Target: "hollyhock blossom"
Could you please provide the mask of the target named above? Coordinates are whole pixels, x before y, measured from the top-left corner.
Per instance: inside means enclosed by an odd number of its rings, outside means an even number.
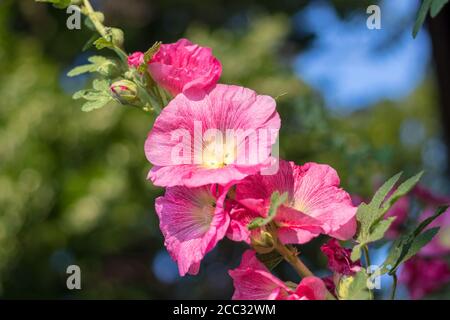
[[[157,118],[151,131],[145,143],[145,151],[147,158],[154,166],[150,172],[149,177],[155,185],[166,187],[180,185],[195,187],[212,183],[218,183],[223,185],[240,180],[265,168],[270,161],[271,146],[275,143],[280,126],[280,118],[275,109],[276,105],[274,99],[268,96],[258,95],[252,90],[238,86],[224,85],[217,85],[214,89],[208,92],[198,91],[195,95],[182,93],[176,96],[163,110]]]
[[[144,53],[138,51],[133,53],[128,56],[127,60],[129,67],[131,67],[138,68],[144,61]]]
[[[325,285],[319,278],[313,277],[305,277],[295,289],[271,274],[269,270],[257,259],[255,251],[251,250],[247,250],[243,255],[241,263],[238,268],[229,271],[230,276],[232,277],[235,289],[232,299],[237,300],[321,300],[325,299],[327,291]]]
[[[157,52],[152,58],[149,63],[149,71],[155,81],[161,86],[174,95],[192,88],[203,89],[208,90],[216,84],[222,72],[222,67],[218,59],[212,55],[212,50],[192,43],[186,39],[179,39],[176,43],[168,44],[162,44]]]
[[[197,274],[199,270],[200,262],[206,254],[214,248],[218,241],[224,237],[229,224],[229,215],[224,211],[223,203],[227,190],[223,188],[217,188],[213,184],[197,188],[175,187],[167,188],[165,195],[156,199],[155,206],[160,222],[160,228],[165,238],[165,245],[171,256],[178,264],[179,272],[182,277],[185,273],[193,274]]]
[[[295,165],[294,163],[281,160],[277,174],[271,175],[264,175],[258,174],[248,177],[238,184],[236,188],[236,200],[249,209],[257,212],[262,216],[266,216],[270,202],[272,192],[288,193],[288,201],[280,207],[274,220],[278,227],[277,233],[280,240],[284,243],[305,243],[322,233],[343,240],[351,238],[356,230],[356,207],[352,205],[351,199],[348,193],[339,188],[339,178],[335,170],[329,166],[313,163],[308,163],[302,166]]]
[[[336,239],[330,239],[327,243],[321,246],[321,251],[327,256],[328,260],[328,268],[334,272],[344,275],[352,275],[357,272],[361,269],[361,265],[360,261],[353,262],[350,257],[351,253],[351,249],[343,248]]]
[[[437,258],[425,258],[417,256],[404,263],[404,264],[399,277],[399,282],[406,286],[412,299],[420,299],[429,294],[440,289],[442,287],[446,285],[450,280],[450,269],[448,264],[445,259]]]

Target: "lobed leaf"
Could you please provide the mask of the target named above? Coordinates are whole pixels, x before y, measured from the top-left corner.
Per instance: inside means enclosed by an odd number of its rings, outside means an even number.
[[[437,209],[434,215],[426,219],[415,228],[412,232],[397,239],[393,244],[383,265],[383,273],[387,272],[391,275],[395,273],[399,266],[419,252],[427,243],[429,243],[439,230],[439,227],[433,228],[423,231],[428,225],[447,210],[448,206],[444,206]]]

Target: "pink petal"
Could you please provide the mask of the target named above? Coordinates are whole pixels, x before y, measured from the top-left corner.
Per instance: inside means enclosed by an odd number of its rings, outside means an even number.
[[[213,56],[211,49],[192,44],[188,39],[181,39],[174,44],[165,44],[161,45],[159,50],[152,58],[149,64],[149,71],[155,81],[161,86],[170,92],[174,95],[192,89],[200,89],[209,90],[216,84],[220,77],[222,71],[222,67],[218,59]]]
[[[327,293],[327,289],[323,281],[319,278],[312,276],[308,277],[304,277],[296,289],[295,294],[301,298],[308,300],[325,300]]]
[[[293,294],[293,291],[283,282],[271,274],[267,269],[257,258],[255,252],[251,250],[247,250],[243,255],[241,264],[238,268],[229,271],[231,278],[232,276],[235,289],[232,299],[235,300],[271,300],[287,298],[288,294]]]
[[[156,199],[156,211],[160,220],[160,227],[165,239],[165,244],[171,256],[178,264],[180,275],[184,275],[187,273],[194,274],[198,273],[200,262],[207,253],[212,250],[218,241],[224,237],[229,224],[229,217],[223,209],[223,203],[227,190],[220,190],[218,197],[211,192],[215,189],[211,186],[206,186],[192,189],[184,187],[177,187],[167,188],[164,196]]]
[[[275,141],[280,125],[280,119],[275,110],[275,101],[267,96],[259,96],[252,90],[236,86],[218,85],[212,90],[194,97],[192,91],[188,94],[180,94],[174,98],[158,117],[145,143],[145,152],[148,160],[155,166],[149,175],[155,185],[162,186],[171,186],[180,185],[195,187],[210,183],[226,184],[238,181],[257,172],[268,165],[272,145]],[[207,147],[203,145],[205,141],[205,133],[213,129],[220,134],[226,135],[227,130],[256,132],[268,132],[266,136],[255,134],[259,154],[246,153],[249,149],[245,148],[247,140],[243,140],[236,146],[237,154],[232,162],[215,167],[209,166],[202,156]],[[244,161],[240,162],[241,154]]]

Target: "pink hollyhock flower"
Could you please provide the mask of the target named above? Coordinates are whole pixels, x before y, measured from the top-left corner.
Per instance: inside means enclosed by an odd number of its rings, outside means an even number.
[[[161,86],[174,95],[192,88],[208,90],[216,84],[222,72],[222,67],[218,59],[212,55],[212,50],[192,43],[186,39],[179,39],[176,43],[170,44],[163,44],[155,55],[151,59],[149,65],[149,71],[155,81]]]
[[[237,86],[223,85],[218,85],[208,93],[197,91],[195,96],[188,94],[179,94],[166,106],[156,120],[152,129],[145,143],[145,151],[147,158],[154,166],[150,172],[149,177],[155,185],[166,187],[180,185],[195,187],[207,184],[218,183],[223,185],[240,180],[265,168],[270,161],[271,146],[275,143],[280,126],[280,118],[275,109],[276,105],[274,99],[268,96],[258,95],[252,90]]]
[[[232,277],[235,289],[232,299],[237,300],[321,300],[325,299],[327,291],[325,285],[319,278],[313,277],[305,277],[295,289],[271,274],[269,270],[257,259],[255,251],[251,250],[247,250],[243,255],[241,263],[238,268],[229,271],[230,276]]]
[[[450,281],[450,269],[448,264],[444,259],[434,258],[430,259],[416,256],[404,263],[404,264],[399,277],[399,282],[406,285],[412,299],[420,299],[429,294],[438,290]]]
[[[327,243],[321,246],[321,251],[327,256],[328,260],[328,268],[334,272],[344,275],[352,275],[357,272],[361,269],[361,265],[360,261],[353,262],[350,257],[351,253],[351,249],[343,248],[340,244],[337,239],[330,239]]]
[[[131,67],[138,68],[144,61],[144,53],[138,51],[133,53],[128,56],[127,60],[129,67]]]
[[[214,248],[217,242],[225,236],[229,223],[229,215],[224,211],[223,203],[227,190],[223,188],[217,188],[213,185],[195,188],[177,187],[167,188],[164,196],[157,198],[155,203],[156,211],[160,220],[160,228],[165,238],[165,245],[171,256],[177,262],[180,275],[183,276],[187,273],[192,274],[197,274],[200,266],[200,262],[206,254]]]
[[[419,251],[419,255],[426,256],[435,256],[444,255],[450,253],[450,209],[449,209],[433,221],[427,228],[428,229],[436,227],[440,227],[439,231],[433,239],[425,246]],[[422,214],[419,219],[420,222],[431,216],[435,213],[435,208],[427,208]]]
[[[254,211],[264,217],[267,213],[273,191],[288,192],[288,201],[280,207],[274,220],[278,227],[278,236],[283,243],[305,243],[322,233],[343,240],[350,239],[356,231],[356,222],[355,218],[356,208],[352,203],[349,194],[339,187],[340,180],[335,170],[329,166],[313,163],[308,163],[302,166],[296,165],[292,162],[281,160],[277,174],[264,176],[260,174],[249,176],[236,186],[236,200],[249,209]]]

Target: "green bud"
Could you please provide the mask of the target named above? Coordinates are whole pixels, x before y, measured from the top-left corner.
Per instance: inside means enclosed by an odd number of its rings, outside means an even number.
[[[111,32],[112,40],[113,44],[119,47],[120,47],[123,45],[124,41],[124,34],[122,30],[118,28],[111,28]]]
[[[96,19],[101,23],[103,23],[105,18],[103,13],[99,11],[96,11],[94,14]]]
[[[274,248],[274,240],[272,236],[269,232],[263,231],[262,231],[258,237],[252,237],[251,241],[251,245],[256,252],[262,254],[263,254],[271,252]]]
[[[111,93],[113,97],[121,103],[124,104],[132,104],[136,103],[139,99],[138,98],[138,90],[137,86],[134,82],[127,80],[121,80],[113,83],[110,87]]]

